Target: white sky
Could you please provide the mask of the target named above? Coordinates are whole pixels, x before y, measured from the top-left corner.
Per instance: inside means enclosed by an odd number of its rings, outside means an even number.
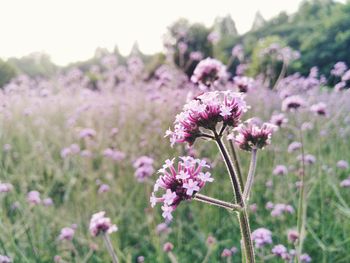
[[[215,17],[230,14],[235,21],[238,31],[242,33],[250,29],[256,12],[259,10],[266,19],[273,17],[283,10],[289,13],[296,11],[301,0],[218,0],[214,1],[206,0],[75,0],[0,0],[0,57],[6,58],[12,56],[22,56],[35,51],[42,51],[48,53],[54,62],[63,65],[74,61],[87,59],[93,56],[96,47],[104,47],[112,50],[116,43],[122,54],[128,54],[133,43],[137,40],[143,53],[152,53],[162,50],[162,36],[166,31],[166,27],[182,16],[193,22],[201,22],[208,26],[212,24]]]

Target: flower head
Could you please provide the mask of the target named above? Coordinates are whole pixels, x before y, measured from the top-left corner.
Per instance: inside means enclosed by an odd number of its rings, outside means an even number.
[[[306,105],[305,100],[301,97],[297,95],[293,95],[295,96],[290,96],[284,99],[282,103],[282,110],[285,111],[295,111],[305,106]]]
[[[13,260],[9,257],[4,255],[0,255],[0,263],[11,263],[12,261]]]
[[[135,176],[139,182],[141,182],[145,181],[145,179],[149,178],[154,172],[153,164],[154,160],[152,158],[145,156],[141,156],[135,161],[133,165],[136,170],[135,171]]]
[[[252,239],[254,242],[255,243],[255,247],[260,248],[266,245],[267,244],[272,244],[272,235],[271,231],[265,228],[258,228],[252,232]]]
[[[27,199],[28,203],[32,204],[33,205],[37,205],[41,203],[40,193],[37,191],[30,191],[27,195]]]
[[[276,255],[275,256],[283,258],[285,254],[287,254],[288,253],[286,247],[283,245],[279,244],[279,245],[274,246],[272,250],[271,249],[272,254]]]
[[[276,126],[269,123],[265,123],[260,127],[248,120],[247,124],[242,124],[238,126],[235,130],[239,134],[234,139],[237,145],[242,149],[247,151],[251,151],[253,149],[261,149],[270,144],[271,140],[272,133],[276,130]]]
[[[288,124],[288,120],[283,113],[278,113],[280,114],[276,114],[272,115],[271,120],[270,118],[270,123],[271,123],[279,127],[283,127],[287,122]]]
[[[207,58],[199,62],[195,69],[191,78],[192,82],[204,85],[208,87],[214,84],[218,81],[220,80],[224,80],[227,78],[226,67],[219,61],[215,59],[211,58]]]
[[[235,76],[233,79],[233,83],[236,88],[237,88],[239,92],[245,93],[252,89],[253,88],[254,80],[251,78],[244,76]]]
[[[188,102],[184,107],[182,112],[176,116],[176,119],[174,123],[174,131],[168,130],[165,136],[170,136],[170,140],[172,145],[176,143],[188,142],[191,146],[196,139],[201,136],[201,129],[208,129],[213,130],[220,121],[225,125],[233,127],[237,126],[242,115],[248,108],[241,94],[230,91],[221,92],[217,91],[207,92]]]
[[[70,227],[65,227],[63,228],[62,228],[59,236],[59,240],[66,240],[71,241],[73,238],[75,233],[75,229],[74,229]]]
[[[182,201],[192,199],[195,193],[205,186],[206,182],[212,182],[213,180],[210,176],[210,172],[203,173],[201,169],[209,167],[204,160],[195,159],[191,157],[188,156],[179,158],[181,159],[174,167],[174,160],[167,160],[163,167],[159,170],[160,176],[157,180],[154,186],[154,191],[150,199],[153,207],[158,203],[163,203],[162,209],[163,211],[163,217],[168,220],[172,220],[172,213],[180,203]],[[155,194],[160,188],[166,192],[160,197],[156,197]]]
[[[325,103],[321,102],[320,102],[316,104],[315,104],[310,107],[310,111],[317,115],[324,116],[328,115],[327,114],[326,107],[327,107]]]
[[[117,231],[118,230],[117,226],[111,223],[111,219],[107,217],[105,217],[105,213],[106,212],[102,211],[92,215],[92,217],[90,221],[90,224],[89,229],[92,236],[97,236],[101,233],[106,233],[110,234]]]

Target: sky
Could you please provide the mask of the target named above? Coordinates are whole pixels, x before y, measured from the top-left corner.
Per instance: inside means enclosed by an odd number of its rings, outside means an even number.
[[[214,1],[204,0],[73,0],[0,0],[0,57],[5,58],[14,56],[19,57],[38,51],[48,53],[54,62],[60,65],[64,65],[75,61],[84,60],[92,57],[96,48],[101,47],[111,50],[116,44],[123,55],[129,54],[133,43],[137,41],[142,52],[149,54],[162,50],[162,37],[166,32],[166,28],[180,17],[186,18],[191,22],[201,22],[210,27],[216,17],[230,14],[235,22],[239,33],[244,33],[251,28],[256,12],[260,11],[265,20],[275,16],[281,11],[292,13],[296,11],[301,0],[218,0]]]

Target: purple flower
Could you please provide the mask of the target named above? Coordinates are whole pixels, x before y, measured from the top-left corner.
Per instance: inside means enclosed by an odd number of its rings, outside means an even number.
[[[145,181],[145,179],[149,178],[154,172],[153,164],[154,160],[152,158],[145,156],[141,156],[135,161],[133,165],[136,170],[135,171],[135,176],[139,182],[141,182]]]
[[[280,216],[284,213],[290,213],[290,214],[294,213],[294,208],[290,205],[279,203],[280,204],[275,204],[271,212],[271,216],[276,217]]]
[[[111,223],[111,219],[107,217],[105,217],[105,213],[106,212],[102,211],[92,215],[92,217],[90,221],[90,224],[89,229],[92,236],[97,236],[101,233],[106,233],[110,234],[117,231],[118,230],[117,226]]]
[[[289,153],[294,152],[300,149],[301,149],[302,145],[300,142],[292,142],[288,147],[288,151]]]
[[[30,191],[27,195],[27,199],[28,203],[32,204],[33,205],[37,205],[41,203],[40,193],[37,191]]]
[[[206,182],[212,181],[208,172],[203,178],[202,168],[209,168],[209,167],[204,160],[195,159],[189,156],[181,157],[179,158],[181,159],[175,167],[174,164],[174,159],[166,161],[162,168],[158,171],[161,175],[157,180],[154,186],[154,190],[150,199],[153,208],[157,203],[162,202],[163,217],[167,220],[172,220],[172,213],[180,203],[182,201],[192,199],[195,193],[205,186]],[[160,188],[164,189],[165,193],[160,197],[156,197],[155,194]]]
[[[275,175],[277,175],[282,176],[287,174],[288,172],[288,170],[286,166],[282,165],[278,165],[274,168],[273,173]]]
[[[293,95],[295,96],[291,96],[284,99],[282,103],[282,111],[295,111],[301,108],[306,106],[305,100],[301,97],[297,95]]]
[[[341,182],[340,185],[342,187],[350,187],[350,177],[346,179]]]
[[[347,170],[349,167],[349,165],[347,161],[343,160],[339,160],[336,165],[339,169]]]
[[[222,252],[221,255],[221,257],[231,257],[233,253],[232,252],[230,249],[225,248]]]
[[[254,80],[251,78],[244,76],[235,76],[233,79],[233,84],[236,89],[240,92],[242,93],[246,93],[253,88]]]
[[[12,261],[13,260],[9,257],[4,255],[0,255],[0,263],[11,263]]]
[[[125,157],[125,153],[109,148],[108,148],[103,151],[103,155],[107,158],[108,158],[114,161],[120,161],[124,159]]]
[[[52,206],[53,204],[53,200],[50,198],[47,198],[43,199],[43,205],[46,206]]]
[[[299,155],[297,158],[298,161],[302,162],[304,159],[305,164],[306,164],[310,165],[315,163],[316,161],[316,157],[310,154],[306,154],[305,156],[304,154],[304,158],[302,155]]]
[[[168,252],[172,251],[174,247],[172,243],[168,242],[166,242],[163,246],[163,250],[164,252]]]
[[[12,191],[13,187],[14,186],[10,183],[0,183],[0,193],[6,193]]]
[[[247,110],[247,106],[241,94],[230,91],[222,92],[215,91],[211,92],[207,92],[189,102],[183,107],[183,111],[177,115],[174,124],[174,131],[168,130],[165,135],[170,137],[172,147],[176,143],[188,142],[191,146],[197,138],[201,136],[201,129],[209,129],[213,130],[219,122],[223,122],[224,125],[235,127],[237,126],[243,113]]]
[[[312,261],[312,258],[307,254],[302,254],[300,257],[300,261],[306,263],[308,263]]]
[[[316,104],[315,104],[310,107],[310,111],[316,114],[317,115],[324,116],[328,115],[325,113],[327,113],[326,108],[327,107],[325,103],[321,102],[320,102]]]
[[[340,61],[336,63],[331,71],[331,74],[335,76],[341,77],[345,72],[347,70],[347,66],[345,62]]]
[[[271,249],[272,254],[273,254],[278,257],[282,257],[281,258],[286,254],[287,254],[287,250],[285,246],[281,244],[274,246],[272,250]]]
[[[232,49],[231,53],[232,57],[234,57],[238,58],[238,60],[242,61],[244,58],[244,50],[242,45],[240,44],[235,45]]]
[[[201,84],[206,86],[209,87],[214,84],[221,80],[225,80],[227,79],[227,75],[226,68],[221,62],[215,59],[211,58],[207,58],[205,59],[200,61],[196,67],[191,78],[191,81],[195,83]]]
[[[203,54],[199,51],[194,51],[190,53],[190,59],[193,61],[199,61],[203,59]]]
[[[271,231],[265,228],[258,228],[252,232],[252,240],[254,241],[255,245],[255,247],[260,248],[268,244],[272,244],[272,235]]]
[[[59,236],[59,240],[64,240],[71,241],[73,238],[75,233],[75,229],[74,229],[70,227],[65,227],[63,228],[62,228]]]
[[[96,131],[94,129],[88,128],[84,128],[86,129],[81,130],[79,134],[79,137],[82,138],[94,138],[96,135]]]
[[[107,192],[110,190],[110,186],[106,184],[102,184],[99,186],[98,193],[101,194]]]
[[[247,121],[246,124],[240,124],[237,128],[233,129],[239,134],[235,137],[235,142],[242,150],[251,151],[254,149],[262,149],[266,146],[270,144],[271,140],[272,133],[276,130],[276,126],[272,124],[268,123],[264,123],[260,127],[256,125],[251,121]]]
[[[271,123],[279,127],[283,127],[287,122],[288,124],[288,120],[283,113],[278,113],[280,114],[276,114],[272,115],[271,120],[270,118],[270,123]]]
[[[299,236],[299,235],[298,231],[291,229],[293,230],[289,230],[287,234],[288,239],[291,243],[295,243],[298,240]]]

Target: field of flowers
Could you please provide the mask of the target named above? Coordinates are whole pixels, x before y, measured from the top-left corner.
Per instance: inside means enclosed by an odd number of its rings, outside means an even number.
[[[160,66],[151,76],[147,76],[142,61],[136,57],[129,58],[127,65],[119,65],[113,55],[106,56],[86,73],[76,68],[48,79],[21,76],[11,81],[0,91],[0,144],[1,148],[0,167],[0,262],[223,262],[350,262],[350,150],[350,97],[349,88],[350,72],[344,63],[338,62],[330,74],[337,80],[336,88],[330,87],[324,77],[319,75],[315,66],[307,77],[296,74],[286,76],[288,61],[298,59],[298,53],[272,44],[261,56],[272,56],[284,62],[279,78],[272,80],[268,74],[260,74],[253,79],[245,76],[245,64],[240,46],[233,48],[232,59],[241,63],[232,77],[220,61],[208,58],[202,60],[201,53],[193,53],[190,59],[200,61],[192,76],[188,77],[170,62]]]

